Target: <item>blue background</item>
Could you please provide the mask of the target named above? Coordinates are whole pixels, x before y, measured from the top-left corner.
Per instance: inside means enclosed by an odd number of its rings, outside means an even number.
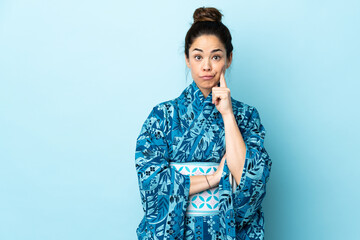
[[[136,239],[135,230],[143,215],[134,163],[135,145],[141,126],[155,104],[177,97],[191,81],[191,75],[186,68],[183,51],[185,35],[192,22],[193,11],[199,6],[213,6],[219,8],[224,15],[223,21],[233,34],[234,60],[225,76],[233,98],[257,107],[267,132],[265,145],[273,161],[273,166],[264,203],[267,240],[341,239],[360,239],[359,220],[359,141],[360,34],[360,2],[355,0],[339,1],[243,1],[68,1],[10,1],[2,0],[0,6],[0,239]]]

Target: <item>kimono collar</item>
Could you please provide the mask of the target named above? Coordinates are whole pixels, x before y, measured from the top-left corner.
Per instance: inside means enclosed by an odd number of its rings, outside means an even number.
[[[201,104],[205,103],[203,102],[207,102],[211,103],[212,99],[212,90],[206,98],[204,96],[200,89],[198,87],[194,80],[193,80],[191,84],[190,85],[192,91],[189,92],[193,95],[193,99]]]

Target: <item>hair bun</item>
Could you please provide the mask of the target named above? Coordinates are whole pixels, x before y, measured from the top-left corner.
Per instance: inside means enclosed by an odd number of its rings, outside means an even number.
[[[194,23],[202,21],[212,21],[221,22],[222,16],[223,16],[218,9],[211,7],[206,7],[208,8],[202,7],[196,9],[193,15]]]

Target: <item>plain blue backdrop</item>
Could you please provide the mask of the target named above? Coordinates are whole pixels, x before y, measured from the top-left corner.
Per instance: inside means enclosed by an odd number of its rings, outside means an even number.
[[[185,64],[183,49],[185,35],[192,22],[192,15],[197,6],[216,6],[224,15],[223,21],[233,34],[234,62],[225,76],[233,98],[257,107],[266,130],[265,145],[274,163],[264,202],[266,240],[341,239],[360,239],[358,228],[360,211],[359,175],[359,128],[360,32],[360,2],[355,0],[339,1],[262,0],[250,1],[117,1],[113,0],[97,1],[33,1],[1,0],[0,6],[0,239],[9,240],[26,239],[63,240],[81,239],[94,240],[136,239],[135,230],[143,215],[134,162],[136,138],[145,119],[156,104],[177,97],[192,80]]]

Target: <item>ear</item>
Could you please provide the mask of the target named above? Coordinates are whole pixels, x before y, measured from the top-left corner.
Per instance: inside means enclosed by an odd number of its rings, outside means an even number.
[[[232,62],[233,51],[232,53],[231,51],[229,58],[227,60],[227,64],[226,68],[229,68]]]
[[[190,65],[189,60],[186,55],[187,54],[183,54],[185,55],[185,61],[188,68],[190,68]]]

